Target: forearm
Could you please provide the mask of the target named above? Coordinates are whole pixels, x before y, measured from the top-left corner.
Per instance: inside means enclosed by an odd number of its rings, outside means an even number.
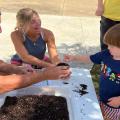
[[[52,32],[50,32],[46,40],[48,51],[50,58],[53,64],[57,64],[61,62],[61,61],[58,54],[55,42],[55,40],[54,36]]]
[[[31,74],[30,74],[26,75],[28,74],[24,75],[17,75],[13,74],[15,75],[0,76],[0,94],[4,93],[5,92],[6,92],[20,88],[22,88],[36,83],[41,81],[45,80],[45,76],[41,73],[37,74],[39,73],[33,73]]]
[[[2,62],[0,65],[0,72],[5,74],[9,74],[17,72],[16,71],[16,66]]]
[[[98,0],[98,7],[99,7],[103,6],[104,0]]]
[[[21,56],[22,60],[25,62],[30,64],[39,66],[44,67],[49,67],[51,64],[37,58],[31,55],[28,55],[24,57]]]
[[[57,64],[61,62],[61,61],[58,55],[56,55],[51,58],[52,63],[57,65]]]
[[[77,55],[75,56],[74,56],[73,60],[76,61],[78,61],[84,63],[91,63],[90,56],[84,55]]]

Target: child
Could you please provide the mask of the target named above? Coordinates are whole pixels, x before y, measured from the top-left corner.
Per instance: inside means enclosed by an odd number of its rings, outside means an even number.
[[[79,56],[66,55],[65,54],[64,59],[66,62],[71,61],[80,61],[85,63],[89,63],[92,62],[97,64],[101,64],[102,68],[101,67],[100,84],[99,96],[100,98],[100,104],[103,115],[105,119],[106,120],[120,120],[120,24],[117,24],[109,29],[106,33],[104,37],[104,42],[107,46],[108,44],[108,49],[104,50],[93,55],[87,56],[89,55],[77,55]]]

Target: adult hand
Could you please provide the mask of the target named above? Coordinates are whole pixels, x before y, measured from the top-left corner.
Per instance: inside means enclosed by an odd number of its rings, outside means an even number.
[[[55,65],[51,63],[45,61],[41,61],[40,66],[44,67],[42,68],[50,67],[54,67]]]
[[[12,73],[15,74],[25,74],[29,72],[29,69],[24,67],[19,67],[17,65],[15,69],[14,67]]]
[[[17,74],[26,74],[28,72],[27,69],[26,69],[23,67],[19,67],[15,65],[4,63],[6,62],[1,62],[0,65],[0,72],[6,74],[4,75]]]
[[[120,97],[113,97],[108,100],[109,102],[107,104],[113,107],[117,107],[116,108],[120,106]]]
[[[69,77],[71,73],[70,69],[66,66],[60,66],[56,67],[49,67],[44,69],[43,72],[43,73],[47,80],[49,79],[52,80],[60,79],[62,79],[60,78],[65,79]]]
[[[11,69],[12,69],[10,73],[11,74],[26,74],[31,72],[35,72],[35,70],[29,65],[25,65],[27,66],[12,66]]]
[[[27,72],[35,72],[35,69],[29,64],[23,63],[21,67],[20,65],[21,69],[22,69]]]
[[[95,13],[96,16],[102,16],[104,11],[104,8],[102,7],[98,7]]]

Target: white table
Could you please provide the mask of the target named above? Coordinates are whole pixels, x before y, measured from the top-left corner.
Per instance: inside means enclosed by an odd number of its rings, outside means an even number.
[[[72,74],[70,78],[68,79],[70,80],[65,81],[66,82],[69,84],[66,84],[65,85],[63,80],[57,80],[59,81],[53,80],[45,81],[45,82],[38,84],[35,85],[54,86],[58,86],[62,88],[65,88],[65,91],[68,91],[70,93],[70,97],[73,111],[74,115],[74,120],[103,120],[102,114],[100,108],[96,95],[95,91],[91,77],[89,70],[85,69],[74,68],[70,69],[72,70]],[[87,85],[87,90],[86,90],[88,93],[82,96],[77,92],[72,91],[78,88],[76,87],[80,87],[80,84],[84,84]]]
[[[0,106],[3,104],[6,96],[13,96],[26,95],[37,94],[35,95],[44,94],[53,95],[66,97],[67,101],[69,114],[70,120],[103,120],[102,114],[99,106],[95,91],[92,81],[91,76],[89,70],[85,69],[72,68],[72,74],[69,80],[65,81],[65,82],[69,83],[65,85],[63,80],[50,80],[39,83],[26,88],[21,89],[9,92],[2,95],[0,95]],[[89,92],[81,97],[80,93],[73,91],[75,90],[79,88],[80,88],[80,84],[84,84],[87,85],[87,89],[85,91]]]

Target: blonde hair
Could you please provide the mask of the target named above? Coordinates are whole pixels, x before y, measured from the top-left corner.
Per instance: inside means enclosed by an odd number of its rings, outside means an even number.
[[[120,24],[116,24],[118,25],[115,25],[109,29],[108,30],[105,35],[104,38],[103,42],[108,45],[112,45],[120,48]]]
[[[39,14],[34,10],[30,8],[22,8],[24,9],[20,9],[17,13],[16,18],[17,20],[17,24],[15,29],[19,29],[18,30],[20,29],[23,30],[25,25],[29,23],[31,20],[34,14],[37,15]]]

